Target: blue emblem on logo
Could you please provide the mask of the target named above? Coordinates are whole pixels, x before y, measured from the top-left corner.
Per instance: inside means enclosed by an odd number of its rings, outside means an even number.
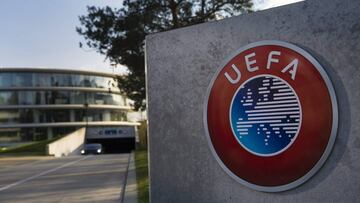
[[[286,150],[295,140],[298,134],[301,123],[301,108],[299,100],[296,94],[292,88],[287,82],[280,78],[272,75],[260,75],[250,79],[240,86],[235,94],[230,107],[230,117],[232,130],[237,140],[247,151],[260,156],[272,156],[280,153]]]

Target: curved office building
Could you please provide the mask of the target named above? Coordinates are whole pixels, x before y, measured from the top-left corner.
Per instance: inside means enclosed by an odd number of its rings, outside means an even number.
[[[121,93],[115,75],[97,72],[51,69],[15,68],[0,68],[0,142],[18,142],[35,141],[47,139],[68,133],[78,128],[83,127],[92,128],[96,130],[99,135],[120,132],[116,127],[133,126],[137,124],[127,121],[127,112],[131,110],[126,98]],[[102,129],[104,127],[112,127],[110,130]]]

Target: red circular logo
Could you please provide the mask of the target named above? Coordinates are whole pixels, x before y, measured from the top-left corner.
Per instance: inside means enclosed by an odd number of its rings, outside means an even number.
[[[239,182],[251,188],[262,191],[273,192],[288,190],[305,182],[321,167],[329,155],[335,140],[338,120],[337,103],[335,93],[330,80],[323,68],[310,54],[295,45],[278,41],[263,41],[247,45],[236,52],[219,69],[212,81],[207,93],[204,112],[204,123],[211,149],[215,157],[223,169],[232,177]]]

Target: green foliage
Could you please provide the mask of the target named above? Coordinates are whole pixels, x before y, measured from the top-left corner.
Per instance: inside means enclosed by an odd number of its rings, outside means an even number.
[[[47,144],[48,144],[60,138],[56,138],[49,140],[45,140],[22,145],[12,148],[10,148],[0,151],[0,155],[12,155],[27,156],[42,155],[46,155],[46,150]]]
[[[141,121],[141,124],[138,129],[139,140],[139,144],[138,148],[141,149],[147,149],[147,139],[148,141],[147,132],[147,121],[145,120],[146,121]]]
[[[135,101],[135,109],[145,109],[145,71],[144,48],[144,40],[146,35],[154,33],[210,21],[219,19],[250,11],[252,6],[252,0],[124,0],[122,9],[113,9],[109,7],[101,8],[92,6],[88,7],[88,15],[78,17],[82,26],[76,28],[77,32],[84,37],[87,46],[102,54],[115,65],[120,64],[127,66],[129,72],[127,76],[119,78],[119,83],[120,87],[129,98]],[[79,47],[83,47],[82,42]]]
[[[148,170],[148,154],[146,150],[139,150],[135,151],[135,158],[136,174],[137,184],[138,198],[138,202],[141,203],[145,203],[149,202],[149,189]]]

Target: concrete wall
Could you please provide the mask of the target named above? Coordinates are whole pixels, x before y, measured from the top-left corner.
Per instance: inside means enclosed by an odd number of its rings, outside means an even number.
[[[146,42],[149,123],[150,171],[150,189],[152,202],[351,202],[360,201],[360,84],[360,1],[340,0],[310,0],[304,2],[232,18],[148,36]],[[309,181],[294,189],[279,193],[267,193],[254,191],[236,182],[223,171],[212,154],[208,145],[203,124],[203,108],[206,90],[219,65],[233,52],[244,45],[261,40],[280,40],[296,44],[311,53],[325,68],[333,83],[337,95],[339,107],[339,126],[337,138],[331,154],[325,164]]]
[[[85,128],[81,128],[76,131],[69,134],[60,139],[53,142],[47,145],[48,151],[48,155],[52,155],[56,157],[60,157],[64,156],[75,155],[75,154],[80,155],[80,149],[83,145],[85,140]]]

